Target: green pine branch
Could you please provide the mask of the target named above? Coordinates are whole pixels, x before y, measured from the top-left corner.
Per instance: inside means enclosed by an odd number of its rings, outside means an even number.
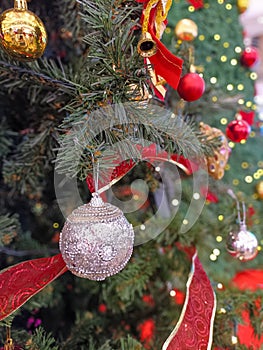
[[[76,0],[72,0],[68,1],[66,7],[63,0],[59,0],[57,3],[60,10],[60,18],[62,23],[64,23],[61,34],[68,39],[67,42],[70,41],[76,46],[76,44],[80,44],[77,47],[79,51],[81,46],[81,42],[83,38],[85,27],[83,21],[80,20],[80,15],[81,7],[80,3]],[[80,51],[79,56],[82,52]],[[71,47],[71,49],[75,49]]]
[[[27,343],[25,347],[26,350],[58,350],[59,348],[57,344],[56,346],[56,341],[50,333],[46,333],[44,329],[42,327],[38,327],[33,334],[31,339],[27,341]]]
[[[72,128],[67,130],[67,133],[61,138],[59,151],[57,156],[56,169],[59,173],[63,173],[70,177],[77,176],[84,180],[92,168],[92,158],[96,159],[100,159],[100,175],[103,176],[103,171],[112,169],[121,162],[118,161],[119,156],[122,160],[131,159],[139,161],[143,158],[136,146],[146,146],[154,142],[160,151],[165,149],[169,154],[174,153],[179,155],[183,155],[187,158],[198,158],[202,152],[202,146],[192,126],[187,124],[183,119],[174,116],[170,111],[151,105],[143,109],[136,103],[130,103],[128,104],[120,104],[98,109],[89,114],[83,114],[79,116],[78,122],[74,121],[73,116],[71,116],[71,120],[67,120],[65,127],[68,128],[70,124]]]
[[[7,118],[3,118],[0,122],[0,157],[3,157],[7,155],[10,151],[13,145],[13,139],[17,134],[17,133],[9,129],[6,119]]]
[[[30,191],[37,190],[41,185],[45,178],[45,175],[51,167],[51,163],[55,156],[53,149],[56,143],[54,136],[54,126],[52,121],[48,120],[44,120],[43,123],[38,130],[36,134],[29,134],[20,144],[14,155],[4,160],[3,169],[3,175],[5,183],[11,185],[15,184],[17,189],[23,193]]]
[[[0,247],[6,245],[10,244],[12,241],[17,235],[20,226],[18,218],[16,215],[11,215],[7,214],[5,215],[1,215],[0,218]]]

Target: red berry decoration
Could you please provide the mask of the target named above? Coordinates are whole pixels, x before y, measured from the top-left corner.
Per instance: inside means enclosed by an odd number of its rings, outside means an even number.
[[[241,55],[241,64],[246,67],[252,67],[259,59],[259,53],[257,48],[253,47],[249,46],[251,47],[246,47],[242,54]]]
[[[250,133],[251,129],[249,124],[244,120],[232,120],[228,125],[226,129],[226,134],[227,136],[231,141],[239,143],[240,142],[247,139]]]
[[[180,97],[186,101],[191,102],[199,99],[203,94],[205,90],[205,84],[204,80],[199,74],[195,73],[187,73],[180,79],[179,84],[177,90]]]

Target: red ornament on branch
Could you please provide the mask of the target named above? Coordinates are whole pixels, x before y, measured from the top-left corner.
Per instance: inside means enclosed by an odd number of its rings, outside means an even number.
[[[240,143],[242,141],[247,139],[250,133],[251,129],[249,124],[244,120],[232,120],[227,126],[226,130],[226,134],[229,139],[234,142]]]
[[[152,344],[153,338],[155,334],[155,323],[153,319],[151,318],[147,320],[140,324],[138,328],[140,333],[140,341],[144,343],[144,347],[147,349],[150,349]]]
[[[105,313],[107,312],[107,308],[106,304],[102,303],[100,305],[99,303],[98,310],[99,312],[104,314]]]
[[[146,295],[143,295],[142,299],[148,306],[153,307],[155,306],[155,302],[152,295],[148,294],[144,294]]]
[[[195,9],[196,10],[204,7],[204,5],[203,0],[188,0],[188,1]]]
[[[204,80],[199,74],[190,72],[186,74],[180,79],[179,84],[177,90],[180,97],[182,98],[186,101],[191,102],[199,99],[203,94],[205,90],[205,84]]]
[[[249,68],[253,66],[258,62],[259,58],[259,53],[257,48],[250,46],[248,47],[246,47],[244,51],[242,53],[240,59],[241,64],[244,66]]]
[[[174,302],[179,305],[182,305],[184,303],[185,299],[185,293],[183,292],[178,289],[173,288],[175,289],[173,289],[174,293],[175,293],[173,299],[174,297]]]

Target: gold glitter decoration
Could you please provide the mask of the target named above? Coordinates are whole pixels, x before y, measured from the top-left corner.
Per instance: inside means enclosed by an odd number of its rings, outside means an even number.
[[[227,140],[223,132],[217,128],[213,128],[206,124],[202,123],[200,123],[200,129],[203,134],[207,136],[207,141],[212,140],[216,138],[220,138],[221,142],[222,142],[220,147],[214,150],[214,155],[206,158],[207,170],[210,176],[217,180],[221,179],[224,175],[224,170],[227,164],[230,152],[230,148],[229,148]]]
[[[104,202],[97,193],[93,193],[93,197],[89,203],[81,206],[74,210],[67,219],[61,233],[59,243],[62,256],[69,270],[77,276],[94,280],[102,280],[117,273],[123,269],[129,260],[133,251],[134,235],[133,227],[127,220],[120,209],[113,205]]]

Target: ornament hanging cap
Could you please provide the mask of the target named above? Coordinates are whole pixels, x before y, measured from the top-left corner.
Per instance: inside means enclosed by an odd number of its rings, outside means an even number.
[[[15,0],[14,3],[14,8],[16,9],[23,10],[27,10],[27,1],[25,0]]]
[[[14,346],[13,341],[11,337],[11,328],[12,327],[8,326],[6,328],[6,340],[4,346],[4,350],[14,350]]]
[[[239,224],[241,229],[246,229],[246,207],[244,202],[242,202],[242,219],[241,216],[241,211],[240,204],[238,199],[234,193],[231,189],[228,189],[227,193],[236,201],[237,214],[238,224]]]
[[[104,202],[97,192],[93,192],[91,201],[87,204],[81,206],[76,209],[69,215],[68,220],[72,223],[78,222],[81,217],[81,222],[89,222],[90,224],[94,223],[106,222],[109,220],[113,220],[117,219],[121,215],[123,215],[122,211],[117,207],[108,203]]]

